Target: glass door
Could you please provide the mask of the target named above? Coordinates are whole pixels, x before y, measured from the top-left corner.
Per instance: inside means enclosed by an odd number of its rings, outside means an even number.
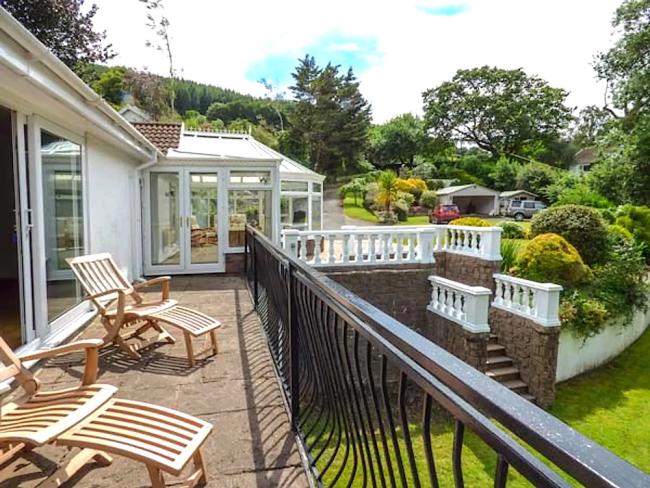
[[[187,271],[220,271],[222,267],[222,262],[220,250],[219,231],[218,190],[219,176],[217,172],[207,172],[187,171],[185,177],[186,183],[189,187],[186,204],[187,208],[186,216],[185,237],[187,241],[186,249],[188,249],[187,262]]]
[[[145,273],[149,274],[221,272],[225,269],[219,222],[220,213],[219,170],[196,170],[182,168],[176,170],[152,171],[148,173],[145,196],[148,233],[145,243]]]

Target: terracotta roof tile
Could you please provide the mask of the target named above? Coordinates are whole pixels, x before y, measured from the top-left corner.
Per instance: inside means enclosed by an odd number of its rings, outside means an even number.
[[[181,124],[171,123],[133,123],[134,127],[139,131],[153,144],[165,154],[171,148],[175,149],[179,146],[181,134]]]

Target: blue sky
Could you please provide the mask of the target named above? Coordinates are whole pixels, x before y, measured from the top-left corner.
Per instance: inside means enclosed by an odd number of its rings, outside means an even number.
[[[175,65],[184,78],[263,96],[266,91],[257,81],[265,77],[287,94],[297,60],[309,52],[322,65],[330,61],[345,68],[352,66],[359,79],[362,93],[372,103],[374,120],[380,122],[405,112],[422,113],[422,92],[452,78],[456,70],[488,65],[509,69],[520,68],[570,92],[569,105],[579,107],[591,104],[602,104],[604,88],[595,78],[592,66],[595,54],[612,45],[611,19],[621,0],[331,0],[324,2],[309,0],[248,0],[244,3],[209,0],[164,0],[170,28]],[[146,8],[133,0],[92,0],[98,5],[97,28],[107,31],[108,39],[120,55],[111,62],[164,74],[169,71],[165,55],[145,46],[152,33],[146,28]]]

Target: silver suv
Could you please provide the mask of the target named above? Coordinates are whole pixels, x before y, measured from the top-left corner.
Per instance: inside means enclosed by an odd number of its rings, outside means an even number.
[[[510,200],[505,211],[506,216],[512,217],[517,221],[521,221],[527,218],[532,218],[533,215],[547,207],[543,202],[528,200]]]

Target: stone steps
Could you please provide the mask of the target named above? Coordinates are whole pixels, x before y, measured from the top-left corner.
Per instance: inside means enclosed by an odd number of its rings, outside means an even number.
[[[491,333],[488,340],[487,349],[488,356],[486,362],[486,369],[485,374],[489,377],[500,383],[529,401],[534,402],[536,398],[529,393],[527,384],[521,378],[519,369],[515,366],[513,361],[506,353],[505,347],[499,343],[498,335]]]

